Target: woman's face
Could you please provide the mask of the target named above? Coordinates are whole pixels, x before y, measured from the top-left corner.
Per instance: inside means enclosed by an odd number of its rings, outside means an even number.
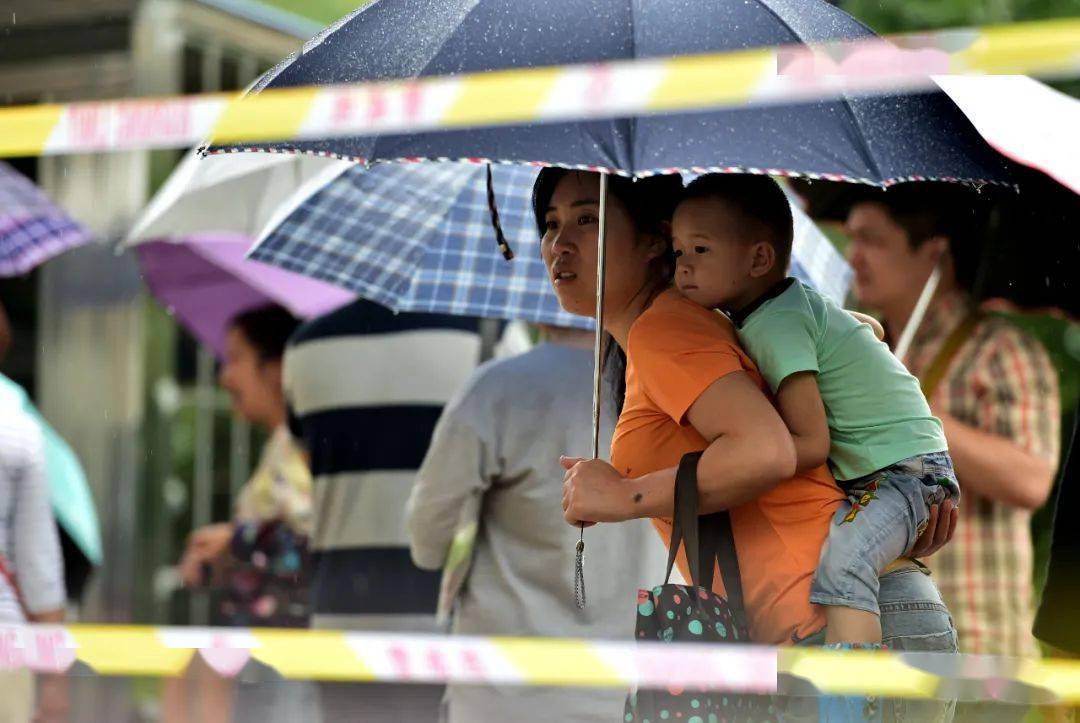
[[[576,172],[565,175],[556,187],[544,217],[545,229],[541,245],[542,256],[557,297],[565,310],[576,315],[594,317],[596,303],[600,184],[599,173]],[[625,308],[645,287],[649,280],[649,262],[664,251],[665,240],[639,232],[625,207],[613,194],[609,193],[606,210],[606,236],[607,258],[605,281],[605,315]]]
[[[219,384],[230,396],[234,413],[252,423],[261,426],[272,426],[277,406],[282,405],[281,376],[281,362],[276,360],[263,360],[242,331],[234,327],[228,330],[225,343],[224,358],[219,374]]]

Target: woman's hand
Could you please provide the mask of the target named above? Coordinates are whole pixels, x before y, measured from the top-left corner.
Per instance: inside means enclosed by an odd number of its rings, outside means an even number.
[[[204,584],[203,568],[220,560],[228,551],[234,530],[233,523],[217,523],[200,528],[192,532],[188,539],[186,549],[177,568],[185,586],[198,586]]]
[[[914,558],[930,556],[950,541],[954,534],[958,521],[959,509],[951,499],[945,501],[940,505],[931,505],[926,528],[916,541],[909,555]]]
[[[602,460],[561,457],[559,462],[567,470],[564,479],[562,505],[566,521],[575,526],[590,526],[598,522],[616,522],[630,519],[629,503],[632,493],[622,475],[610,464]]]

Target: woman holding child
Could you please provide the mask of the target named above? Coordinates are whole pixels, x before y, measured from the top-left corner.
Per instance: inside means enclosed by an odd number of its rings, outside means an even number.
[[[668,223],[683,191],[678,177],[660,177],[636,182],[612,176],[607,203],[608,268],[605,289],[604,329],[626,355],[625,398],[611,450],[612,465],[599,460],[565,459],[564,509],[569,523],[613,522],[650,517],[664,539],[670,536],[675,470],[684,454],[704,450],[698,466],[699,507],[701,514],[730,509],[752,639],[757,643],[777,645],[833,642],[823,608],[811,603],[811,586],[832,521],[846,499],[825,465],[820,438],[807,446],[777,411],[758,368],[741,347],[733,323],[671,287],[676,255],[699,254],[695,214],[676,216],[676,247],[673,254]],[[562,307],[587,317],[594,314],[599,196],[599,175],[545,168],[534,188],[534,210],[543,235],[542,252]],[[880,611],[881,638],[888,648],[956,652],[955,630],[935,586],[918,564],[904,558],[888,566],[881,578],[874,619]],[[954,512],[950,495],[933,497],[924,518],[908,525],[926,528],[908,554],[926,554],[947,541]],[[757,228],[754,209],[735,208],[738,198],[723,197],[711,220],[731,229]],[[715,246],[718,261],[726,268],[748,270],[761,259],[746,258],[747,248]],[[927,720],[949,718],[951,705],[911,702],[905,714]],[[721,295],[742,303],[735,273],[719,280]],[[873,634],[852,625],[839,640],[873,643]],[[791,220],[782,192],[767,178],[742,177],[742,182],[772,184]]]

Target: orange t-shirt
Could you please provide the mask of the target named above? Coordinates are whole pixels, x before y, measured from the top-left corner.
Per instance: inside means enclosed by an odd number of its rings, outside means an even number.
[[[744,370],[767,395],[767,389],[752,360],[742,350],[727,318],[698,306],[672,289],[661,294],[632,326],[628,340],[625,402],[612,443],[612,464],[629,478],[676,466],[684,454],[705,449],[709,445],[685,419],[690,407],[711,384],[728,374]],[[759,497],[730,511],[752,639],[761,644],[787,644],[816,632],[825,624],[821,610],[809,602],[810,586],[831,519],[843,496],[825,466],[781,483]],[[657,518],[653,522],[667,544],[670,539],[671,521]],[[724,594],[719,572],[714,576],[714,591]],[[678,562],[685,578],[690,579],[683,553]]]

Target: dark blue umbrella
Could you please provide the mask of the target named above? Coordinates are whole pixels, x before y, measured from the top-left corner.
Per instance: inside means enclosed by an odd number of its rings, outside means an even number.
[[[326,153],[367,162],[403,158],[474,158],[603,168],[640,175],[677,169],[755,171],[815,177],[828,176],[875,184],[932,178],[980,181],[1008,181],[1007,167],[945,94],[937,93],[859,97],[799,104],[582,122],[525,125],[404,135],[366,136],[265,145],[254,148]],[[304,46],[302,51],[270,71],[253,89],[404,79],[502,69],[634,59],[874,37],[873,33],[849,15],[821,0],[489,0],[377,0],[329,28]]]

